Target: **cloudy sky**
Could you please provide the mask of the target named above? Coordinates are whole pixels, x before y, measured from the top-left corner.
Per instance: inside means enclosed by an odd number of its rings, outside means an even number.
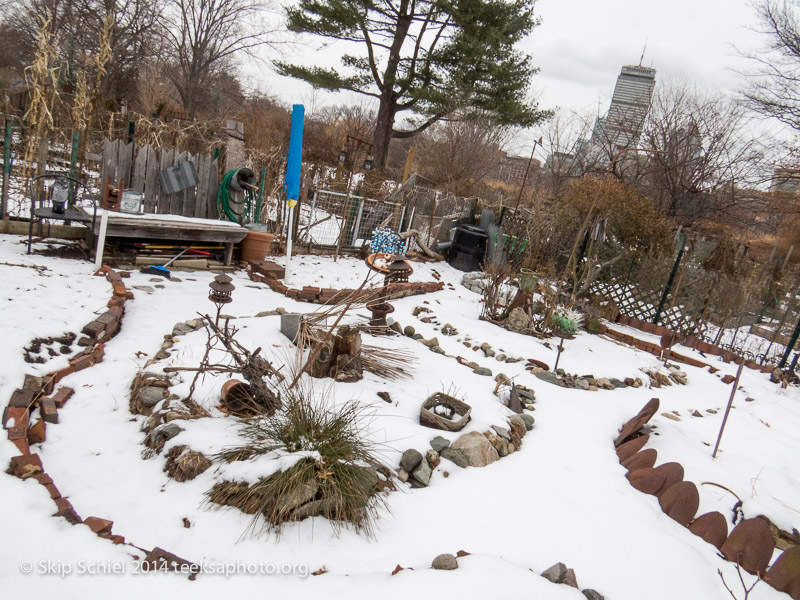
[[[734,46],[751,52],[761,46],[764,39],[752,30],[756,25],[752,0],[538,0],[536,9],[543,22],[523,45],[532,55],[540,70],[533,83],[541,108],[559,107],[584,114],[606,112],[621,65],[638,63],[645,45],[646,49],[643,65],[657,68],[657,81],[679,78],[728,93],[741,86],[743,80],[734,70],[746,64],[738,57]],[[262,69],[253,77],[268,91],[288,103],[304,103],[308,113],[323,106],[350,101],[343,94],[311,93],[310,85],[269,74]],[[308,38],[284,60],[309,64],[337,65],[337,46],[321,49],[319,40]]]
[[[746,0],[540,0],[537,5],[542,24],[529,39],[527,45],[541,71],[534,81],[542,107],[560,106],[581,112],[596,110],[598,104],[607,109],[616,78],[623,64],[638,64],[646,43],[644,65],[657,68],[657,80],[682,77],[709,87],[729,91],[741,85],[740,77],[732,70],[742,65],[733,46],[752,51],[761,44],[761,37],[753,31],[755,11]]]

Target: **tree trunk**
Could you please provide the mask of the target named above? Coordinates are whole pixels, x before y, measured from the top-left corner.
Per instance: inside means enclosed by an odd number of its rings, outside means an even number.
[[[385,168],[388,158],[389,145],[391,140],[396,111],[396,100],[392,93],[381,95],[380,104],[373,136],[374,167],[381,169]]]

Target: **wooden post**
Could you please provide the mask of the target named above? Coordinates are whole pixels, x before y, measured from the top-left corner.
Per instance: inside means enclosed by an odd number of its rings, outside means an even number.
[[[717,453],[723,432],[732,406],[744,365],[744,358],[742,358],[740,362],[727,407],[723,419],[719,433],[714,450],[712,454],[712,458],[715,458]]]
[[[4,146],[3,158],[4,156],[2,182],[2,193],[0,197],[0,218],[6,219],[7,214],[9,187],[11,171],[11,154],[12,132],[12,124],[10,119],[7,119],[5,127]]]
[[[78,150],[79,144],[79,131],[73,131],[70,161],[69,177],[76,180],[77,174]],[[68,207],[72,208],[75,200],[74,195],[75,188],[73,183],[71,181],[68,190]]]

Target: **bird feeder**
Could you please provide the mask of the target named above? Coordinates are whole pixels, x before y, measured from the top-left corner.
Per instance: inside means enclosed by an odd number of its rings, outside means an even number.
[[[210,289],[209,298],[217,307],[217,315],[214,323],[217,324],[222,306],[228,303],[232,302],[232,293],[235,288],[230,277],[224,274],[216,275],[213,281],[209,285]]]

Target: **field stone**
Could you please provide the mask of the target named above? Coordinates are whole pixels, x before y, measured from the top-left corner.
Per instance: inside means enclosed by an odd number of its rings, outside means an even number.
[[[445,449],[450,446],[450,440],[447,439],[441,436],[436,436],[431,440],[430,445],[433,450],[440,453]]]
[[[137,400],[142,406],[149,407],[153,407],[166,397],[164,390],[161,388],[148,386],[140,389],[137,395]]]
[[[509,424],[514,425],[514,424],[518,425],[522,430],[517,432],[522,438],[528,430],[526,420],[521,416],[523,415],[515,414],[509,417]]]
[[[438,452],[434,450],[428,450],[426,453],[425,458],[431,469],[434,469],[440,464],[441,460],[440,456]]]
[[[596,591],[592,589],[586,589],[581,592],[588,600],[605,600],[603,596]]]
[[[540,576],[553,583],[559,584],[563,582],[568,569],[564,563],[559,562],[542,572]]]
[[[639,452],[635,454],[621,463],[628,471],[633,471],[638,469],[654,467],[657,457],[657,451],[651,448]]]
[[[533,416],[524,413],[520,413],[522,414],[516,415],[522,420],[527,431],[530,431],[534,428],[535,420]]]
[[[410,325],[408,325],[404,327],[403,332],[407,337],[412,337],[415,335],[416,331],[414,327]]]
[[[620,461],[621,462],[629,458],[641,450],[646,444],[649,439],[649,435],[642,435],[619,446],[616,451]]]
[[[451,448],[462,452],[468,465],[474,467],[484,467],[498,460],[499,456],[498,453],[485,436],[478,432],[473,431],[469,433],[462,435],[452,444]]]
[[[492,376],[492,372],[490,369],[483,367],[479,367],[473,370],[473,371],[476,375],[487,376]]]
[[[569,586],[574,588],[579,589],[579,588],[574,570],[570,568],[566,572],[563,579],[562,583]]]
[[[682,525],[687,527],[695,515],[699,507],[699,494],[696,486],[693,482],[682,481],[670,487],[660,494],[659,499],[659,503],[665,514]],[[771,534],[767,525],[767,530],[769,534],[770,540],[772,540]]]
[[[793,600],[800,600],[800,546],[795,546],[783,552],[768,571],[765,577],[765,581],[777,590],[789,594]]]
[[[505,428],[495,425],[491,427],[496,433],[499,436],[509,441],[511,440],[511,436],[509,430]]]
[[[508,330],[514,332],[521,332],[527,330],[530,323],[530,318],[523,308],[517,307],[512,310],[509,315],[504,324],[504,327]]]
[[[432,562],[432,568],[438,570],[454,570],[458,568],[457,560],[455,556],[451,554],[441,554],[435,558]]]
[[[467,459],[465,455],[461,450],[455,449],[451,447],[447,447],[442,449],[440,453],[440,457],[447,459],[463,469],[469,466]]]
[[[664,486],[666,475],[664,471],[659,471],[654,468],[642,468],[634,470],[628,472],[626,476],[632,487],[643,493],[654,495]]]
[[[498,453],[500,457],[504,457],[508,455],[508,441],[501,437],[492,433],[487,433],[486,436],[489,441]]]
[[[288,511],[293,510],[310,501],[315,497],[319,489],[319,484],[316,480],[312,480],[296,487],[287,495],[282,495],[276,498],[276,502],[282,510]]]
[[[430,478],[432,474],[432,470],[430,466],[427,461],[423,458],[420,462],[416,469],[412,472],[412,476],[420,483],[426,486],[430,483]]]
[[[407,471],[401,468],[397,472],[397,476],[400,481],[404,483],[408,481],[410,475]]]
[[[689,526],[690,531],[708,543],[714,545],[717,549],[721,548],[727,537],[728,533],[726,518],[719,512],[716,511],[703,514],[694,520]]]
[[[764,519],[752,518],[741,521],[732,531],[720,549],[725,558],[730,561],[740,564],[743,569],[752,574],[764,574],[774,551],[774,539],[768,524]]]
[[[407,449],[401,457],[400,465],[406,472],[412,473],[423,459],[422,453],[414,449]]]

